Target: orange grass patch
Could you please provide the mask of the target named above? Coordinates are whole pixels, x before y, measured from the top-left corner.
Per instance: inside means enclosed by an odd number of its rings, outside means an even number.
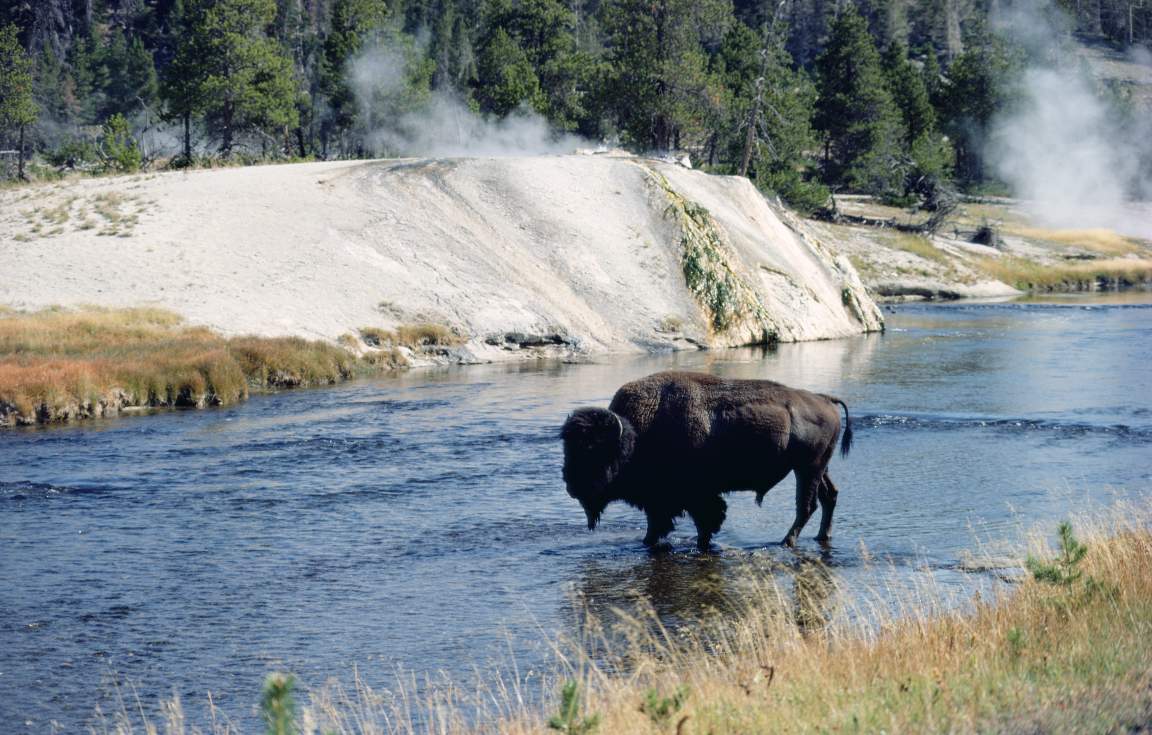
[[[0,312],[0,424],[54,421],[110,414],[130,406],[197,406],[227,404],[246,399],[250,387],[262,388],[325,384],[352,377],[357,359],[341,347],[295,338],[223,337],[206,328],[187,326],[178,315],[158,309],[106,309],[88,308],[74,311],[53,309],[32,313]]]

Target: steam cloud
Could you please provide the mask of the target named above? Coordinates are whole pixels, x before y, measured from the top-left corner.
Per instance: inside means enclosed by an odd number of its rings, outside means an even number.
[[[1017,196],[1028,201],[1033,214],[1049,226],[1083,228],[1104,227],[1135,236],[1152,238],[1152,205],[1134,203],[1133,198],[1152,196],[1152,176],[1147,167],[1152,158],[1152,131],[1147,112],[1137,116],[1135,124],[1125,125],[1077,62],[1078,56],[1058,47],[1068,37],[1049,5],[1026,1],[1009,14],[1001,15],[1001,26],[1030,52],[1030,58],[1044,60],[1044,67],[1035,64],[1023,72],[1017,104],[993,123],[990,155],[998,174],[1011,186]],[[1141,59],[1134,55],[1132,61],[1139,64]]]
[[[382,43],[371,46],[356,57],[350,64],[352,87],[369,131],[368,138],[376,153],[384,155],[467,156],[504,156],[570,153],[577,148],[596,145],[578,136],[556,133],[542,116],[530,110],[520,110],[501,120],[487,118],[469,108],[462,100],[449,92],[437,91],[411,109],[411,101],[406,101],[409,57],[402,48]]]

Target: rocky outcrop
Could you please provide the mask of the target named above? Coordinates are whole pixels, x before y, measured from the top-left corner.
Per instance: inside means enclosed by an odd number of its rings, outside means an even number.
[[[116,194],[140,212],[129,236],[107,237],[77,226],[51,236],[15,239],[22,206],[13,194],[1,194],[0,239],[0,302],[28,309],[54,304],[160,305],[227,334],[298,335],[330,339],[367,327],[386,329],[418,322],[445,325],[468,340],[451,352],[464,362],[542,354],[638,351],[832,338],[882,329],[882,317],[851,265],[797,219],[771,206],[747,179],[709,175],[672,164],[626,156],[576,155],[478,159],[437,159],[286,165],[84,181],[40,192],[38,206],[50,206],[55,198],[80,204],[102,194]]]

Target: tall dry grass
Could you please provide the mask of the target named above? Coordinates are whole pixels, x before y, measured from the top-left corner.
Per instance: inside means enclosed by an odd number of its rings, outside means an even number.
[[[114,413],[127,407],[227,405],[247,398],[250,389],[326,384],[352,377],[359,360],[341,347],[297,338],[223,337],[205,328],[186,325],[177,315],[156,308],[114,309],[86,308],[78,310],[51,309],[32,313],[0,312],[0,423],[29,423],[37,421],[58,421]]]
[[[1005,229],[1010,233],[1030,239],[1057,243],[1076,247],[1108,255],[1117,256],[1141,252],[1141,245],[1135,240],[1108,229],[1099,228],[1091,229],[1050,229],[1020,226],[1012,226]]]
[[[897,231],[886,232],[886,242],[897,249],[914,254],[921,258],[944,265],[951,265],[951,260],[948,255],[933,245],[932,241],[924,235]]]
[[[385,733],[663,733],[685,735],[785,732],[794,733],[1144,732],[1152,719],[1152,508],[1125,504],[1104,516],[1077,519],[1074,526],[1088,553],[1062,584],[1031,577],[959,607],[940,588],[930,585],[856,590],[849,605],[829,570],[805,564],[788,591],[766,580],[739,615],[687,630],[668,631],[655,616],[620,614],[611,631],[592,621],[577,640],[556,645],[556,669],[544,679],[547,690],[558,693],[566,682],[565,696],[542,703],[525,693],[533,674],[478,672],[476,688],[465,691],[444,681],[400,677],[386,690],[374,689],[357,676],[348,688],[334,681],[313,689],[293,715],[294,731],[343,735]],[[192,732],[177,699],[166,711],[166,723],[152,724],[123,712],[99,732],[127,733],[164,731],[179,735]],[[1038,560],[1054,556],[1049,539],[1034,537],[1031,550]],[[213,713],[213,735],[243,731]]]
[[[988,257],[980,258],[978,264],[984,271],[994,278],[1024,290],[1090,290],[1152,284],[1152,260],[1133,258],[1113,258],[1052,264],[1044,264],[1020,258],[1004,256],[998,258]]]

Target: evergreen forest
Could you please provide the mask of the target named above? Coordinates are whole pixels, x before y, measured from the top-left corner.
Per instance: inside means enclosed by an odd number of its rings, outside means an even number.
[[[622,147],[637,152],[687,152],[696,168],[750,177],[760,188],[809,213],[827,207],[830,192],[858,192],[933,209],[958,190],[997,190],[985,160],[986,140],[992,119],[1014,100],[1014,88],[1033,48],[997,20],[1007,12],[996,0],[294,0],[0,0],[0,168],[9,177],[47,177],[71,170],[99,172],[281,160],[323,160],[429,153],[426,139],[403,134],[404,127],[452,132],[445,115],[490,125],[539,124],[551,140]],[[1121,50],[1146,47],[1152,39],[1152,3],[1129,0],[1057,0],[1063,4],[1031,8],[1066,34]],[[1122,91],[1102,89],[1120,108],[1125,104]]]

